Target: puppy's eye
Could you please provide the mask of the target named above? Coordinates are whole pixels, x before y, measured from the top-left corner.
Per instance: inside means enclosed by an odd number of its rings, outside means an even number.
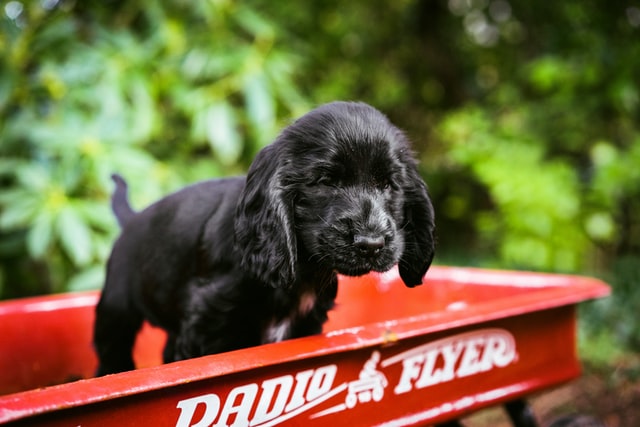
[[[389,177],[374,177],[372,182],[373,186],[377,188],[382,190],[386,190],[392,187],[392,183],[390,179],[387,178]]]
[[[328,175],[325,175],[318,177],[314,182],[315,185],[330,186],[332,186],[336,184],[334,179]]]

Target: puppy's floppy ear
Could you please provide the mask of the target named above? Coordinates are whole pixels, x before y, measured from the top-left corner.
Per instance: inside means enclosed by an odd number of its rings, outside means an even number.
[[[426,185],[420,176],[413,161],[409,161],[407,165],[407,181],[404,186],[404,219],[403,228],[405,235],[405,246],[399,262],[399,273],[406,286],[413,287],[422,283],[422,279],[431,264],[435,251],[435,235],[434,212]]]
[[[242,268],[263,282],[275,287],[291,286],[296,274],[297,250],[293,219],[293,194],[281,183],[282,175],[280,169],[283,160],[279,154],[280,145],[276,142],[266,147],[257,155],[248,172],[246,184],[237,207],[235,225],[236,249],[240,255]]]

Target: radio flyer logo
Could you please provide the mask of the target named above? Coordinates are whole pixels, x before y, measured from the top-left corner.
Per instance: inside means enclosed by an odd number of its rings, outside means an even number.
[[[380,402],[384,396],[384,389],[389,384],[384,374],[376,369],[377,365],[380,360],[380,353],[377,351],[373,351],[371,356],[364,365],[357,380],[351,381],[346,386],[347,393],[343,403],[312,415],[311,418],[315,418],[353,408],[359,403],[366,403],[371,401]]]
[[[179,401],[176,408],[180,410],[176,427],[212,427],[232,426],[271,427],[306,413],[312,419],[352,409],[359,405],[371,405],[384,399],[386,393],[400,395],[424,388],[508,366],[517,360],[515,340],[509,332],[503,329],[482,329],[448,337],[411,348],[383,359],[379,351],[375,349],[364,363],[357,378],[335,385],[338,365],[331,364],[235,387],[223,398],[214,392]],[[400,376],[389,380],[382,370],[396,364],[401,365]],[[338,400],[337,404],[318,412],[317,407],[331,399]]]

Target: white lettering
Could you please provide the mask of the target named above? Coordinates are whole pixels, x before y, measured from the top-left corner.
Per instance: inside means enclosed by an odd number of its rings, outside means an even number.
[[[442,347],[429,350],[426,356],[426,362],[422,370],[422,374],[416,384],[416,388],[422,388],[443,382],[450,381],[455,378],[455,365],[460,355],[464,348],[464,344],[459,342],[454,345],[446,345]],[[436,362],[439,354],[444,361],[442,368],[436,368]]]
[[[311,401],[330,391],[334,381],[337,370],[337,365],[328,365],[317,369],[314,373],[310,383],[306,398],[307,401]]]
[[[386,359],[380,363],[383,368],[402,361],[402,370],[399,381],[394,390],[396,394],[406,393],[415,388],[419,389],[479,373],[488,371],[496,367],[501,368],[513,363],[516,359],[516,351],[514,338],[508,331],[500,329],[486,329],[464,333],[445,338],[416,347]]]
[[[489,343],[486,348],[490,349],[491,360],[488,364],[494,363],[492,364],[498,367],[504,367],[508,365],[514,361],[516,357],[515,347],[508,345],[510,344],[508,341],[500,339],[496,336],[491,336],[489,339]]]
[[[231,390],[223,403],[217,394],[207,394],[180,401],[177,406],[180,411],[176,427],[217,427],[260,425],[276,425],[306,407],[312,407],[318,404],[312,401],[320,402],[341,390],[332,388],[337,372],[337,365],[329,365],[299,372],[294,376],[286,375],[265,380],[260,385],[253,383],[236,387]]]
[[[262,385],[262,392],[252,422],[253,425],[257,425],[275,418],[283,413],[288,398],[293,384],[293,378],[290,374],[285,376],[279,377],[264,381]]]
[[[406,358],[402,361],[403,367],[401,377],[399,382],[395,388],[395,393],[399,394],[411,391],[412,387],[412,381],[418,378],[420,372],[421,366],[424,361],[424,356],[420,354]]]
[[[421,371],[423,372],[420,377],[416,383],[416,388],[421,388],[441,382],[442,370],[440,369],[436,369],[436,363],[440,350],[439,348],[429,350],[425,354],[425,361]]]
[[[220,398],[215,394],[205,394],[207,395],[198,396],[193,398],[180,401],[177,406],[181,411],[175,427],[207,427],[212,424],[219,411],[220,405]],[[204,403],[204,413],[201,419],[196,424],[191,424],[196,411],[197,406]]]
[[[296,384],[293,394],[290,401],[286,407],[284,411],[288,412],[300,407],[306,403],[304,396],[304,392],[306,391],[308,383],[314,372],[314,370],[308,370],[297,373],[295,378]]]
[[[442,381],[452,381],[455,377],[455,367],[456,363],[465,347],[462,342],[458,342],[454,344],[456,345],[444,346],[442,349],[442,354],[444,358],[444,366],[443,370]]]
[[[175,427],[276,426],[306,411],[347,390],[347,397],[339,404],[316,413],[314,417],[321,416],[352,408],[357,404],[381,401],[388,383],[385,374],[376,370],[401,362],[401,372],[394,390],[395,394],[401,394],[484,372],[510,365],[517,360],[516,344],[513,336],[506,330],[489,328],[454,335],[417,346],[380,361],[380,352],[374,351],[371,357],[364,365],[357,380],[344,382],[334,388],[338,367],[334,364],[298,372],[294,375],[285,375],[232,388],[224,399],[213,393],[182,400],[176,405],[180,412]]]
[[[258,387],[255,383],[233,388],[227,397],[219,419],[215,426],[216,427],[228,427],[232,425],[243,426],[247,426],[249,423],[249,416],[258,391]],[[230,419],[235,413],[235,420],[231,424]],[[236,401],[239,397],[239,401],[237,404]]]
[[[479,358],[480,354],[479,346],[480,348],[484,341],[484,337],[478,337],[480,338],[470,339],[465,343],[466,349],[462,357],[457,373],[459,377],[463,377],[475,374],[481,371],[481,367]]]

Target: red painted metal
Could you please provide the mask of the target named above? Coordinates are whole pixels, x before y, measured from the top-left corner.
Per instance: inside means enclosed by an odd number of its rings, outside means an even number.
[[[395,271],[356,278],[341,277],[337,308],[332,312],[324,334],[159,366],[164,332],[146,325],[134,349],[138,370],[99,378],[91,378],[97,363],[90,344],[96,292],[21,299],[0,303],[0,401],[0,423],[35,426],[205,426],[240,425],[265,426],[280,425],[425,425],[450,419],[570,380],[581,373],[575,342],[576,303],[609,294],[609,287],[600,280],[575,276],[444,267],[432,267],[421,287],[406,289]]]

